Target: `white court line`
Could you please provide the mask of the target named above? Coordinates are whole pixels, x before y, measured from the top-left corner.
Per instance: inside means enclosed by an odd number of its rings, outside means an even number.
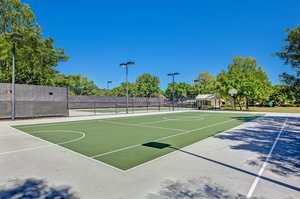
[[[1,152],[0,155],[4,155],[9,154],[22,152],[27,151],[38,149],[45,148],[55,145],[56,144],[51,144],[47,145],[36,147],[29,148],[17,150],[4,152]]]
[[[237,119],[230,119],[232,120],[227,120],[222,122],[211,125],[206,126],[191,130],[176,134],[160,138],[155,140],[150,140],[153,141],[159,141],[170,138],[182,135],[196,131],[208,128],[222,124],[230,122],[235,120]],[[102,156],[117,152],[122,151],[127,149],[136,147],[140,146],[146,142],[144,142],[142,143],[130,146],[123,148],[118,149],[113,151],[108,152],[99,154],[97,155],[91,156],[91,158],[99,157]],[[150,142],[149,140],[148,142]]]
[[[14,127],[22,128],[26,128],[39,127],[43,126],[43,127],[47,126],[51,126],[64,125],[72,123],[73,124],[77,124],[89,122],[94,122],[98,120],[96,119],[86,119],[88,120],[78,121],[68,121],[60,122],[36,124],[29,125],[23,124],[16,125],[10,127],[16,128]],[[114,117],[104,118],[105,120],[114,119],[123,119],[125,120],[131,118],[143,116],[150,116],[165,115],[176,114],[181,113],[179,114],[186,113],[187,112],[161,112],[158,114],[140,115],[117,115],[122,117]],[[186,115],[188,115],[187,113]]]
[[[10,126],[7,126],[10,128],[16,131],[31,137],[38,140],[49,144],[50,145],[54,145],[59,148],[63,150],[68,151],[81,157],[91,160],[96,163],[107,166],[108,167],[109,167],[121,172],[125,172],[124,171],[118,168],[103,162],[97,160],[82,154],[74,151],[65,147],[58,145],[56,145],[52,143],[49,141],[39,138],[27,133],[20,130],[14,128]]]
[[[282,133],[286,123],[289,117],[288,115],[281,129],[276,138],[276,139],[273,144],[271,149],[268,154],[267,157],[262,166],[253,183],[246,197],[246,199],[250,199],[251,198],[256,187],[264,171],[264,169],[265,169],[272,154],[278,141],[278,140],[280,137]]]
[[[129,172],[138,168],[159,160],[163,158],[171,155],[179,151],[175,150],[174,151],[158,157],[150,160],[146,162],[140,164],[124,171],[125,173]],[[199,142],[195,142],[195,143],[188,145],[182,148],[183,149],[187,149],[189,147],[193,146],[197,144],[199,144]],[[222,132],[223,133],[224,133],[228,132],[232,130],[232,128],[227,130]],[[245,125],[245,123],[244,123],[242,124],[241,124],[237,126],[233,127],[233,128],[237,128],[238,126]],[[243,115],[243,117],[252,116],[250,115]],[[255,120],[251,120],[254,121],[258,119],[253,119]]]
[[[28,125],[24,124],[9,126],[7,127],[11,127],[15,129],[16,128],[27,128],[47,126],[52,126],[63,125],[72,123],[72,124],[76,123],[75,124],[81,123],[92,122],[98,121],[95,119],[88,119],[90,120],[78,121],[73,121],[57,122],[45,124],[38,124]]]
[[[8,154],[21,152],[33,150],[38,149],[45,148],[57,145],[61,145],[77,141],[83,139],[85,137],[85,133],[78,131],[59,130],[44,130],[46,131],[42,131],[28,132],[28,134],[42,133],[45,132],[68,132],[81,134],[81,137],[71,140],[58,143],[50,143],[52,144],[37,147],[33,147],[24,149],[15,150],[13,151],[1,152],[0,155],[3,155]]]
[[[77,124],[89,122],[94,122],[98,120],[96,119],[86,119],[88,120],[78,121],[75,120],[73,121],[55,122],[51,123],[31,124],[29,125],[25,124],[11,125],[13,126],[8,125],[8,127],[19,128],[35,128],[43,126],[43,127],[47,126],[51,126],[64,125],[72,123],[73,124]],[[105,120],[114,119],[123,119],[125,120],[129,118],[133,118],[143,116],[155,116],[160,115],[158,116],[165,115],[175,114],[186,115],[190,115],[188,114],[183,114],[186,113],[193,113],[195,112],[190,112],[182,111],[178,112],[174,111],[176,112],[160,112],[155,114],[143,115],[116,115],[119,117],[114,117],[104,118]],[[211,114],[204,114],[206,115],[202,115],[202,116],[213,115]]]
[[[44,130],[42,131],[27,132],[30,134],[43,133],[48,133],[46,132],[50,133],[55,132],[53,133],[61,132],[74,133],[81,134],[81,137],[73,139],[73,140],[66,141],[54,144],[57,145],[61,145],[77,141],[83,139],[86,135],[86,134],[80,131],[63,130]]]
[[[161,129],[166,130],[181,131],[186,131],[181,129],[168,128],[164,127],[148,126],[144,125],[137,123],[139,124],[132,124],[122,123],[110,121],[104,120],[98,120],[98,121],[106,123],[116,124],[128,126],[142,127],[147,128]]]
[[[10,126],[7,127],[11,128],[16,131],[21,132],[21,133],[32,137],[43,142],[48,143],[50,144],[48,145],[39,147],[41,148],[44,147],[52,146],[54,145],[62,149],[78,155],[85,158],[93,161],[98,163],[109,167],[124,173],[128,170],[125,171],[111,165],[95,159],[93,157],[95,156],[89,157],[80,153],[76,152],[72,150],[59,145],[51,143],[51,142],[34,136],[30,134],[24,132],[20,130],[14,128]],[[195,129],[188,131],[183,132],[179,134],[177,134],[170,136],[165,137],[152,141],[157,141],[181,135],[195,131],[207,128],[214,126],[220,125],[221,124],[230,122],[235,120],[237,119],[233,119],[211,125]],[[123,149],[124,150],[126,149],[125,148],[119,149],[118,149],[114,151],[114,152],[122,150]],[[125,147],[128,148],[132,148],[137,146],[135,145],[133,146]],[[84,121],[82,122],[75,122],[78,123],[83,123],[88,121]],[[44,125],[38,125],[41,126],[49,126],[46,124]],[[243,115],[243,117],[246,117],[248,115]],[[143,144],[144,143],[136,145],[139,146]],[[102,154],[96,155],[99,156],[104,155]],[[60,124],[52,124],[55,125],[62,125]],[[108,152],[104,154],[112,153],[110,152]],[[33,125],[31,126],[35,126],[37,125]],[[33,149],[28,149],[31,150]],[[50,126],[52,126],[51,124]],[[155,160],[154,158],[153,160]]]
[[[189,117],[183,117],[171,119],[166,119],[169,117],[163,117],[163,120],[148,122],[143,123],[139,123],[139,125],[150,124],[156,123],[160,123],[170,121],[175,121],[179,120],[179,121],[184,119],[194,119],[201,120],[205,119],[201,116],[200,117],[196,116],[191,116]],[[192,120],[190,121],[194,121],[196,120]],[[183,120],[185,121],[187,120]],[[198,118],[195,118],[196,117]]]

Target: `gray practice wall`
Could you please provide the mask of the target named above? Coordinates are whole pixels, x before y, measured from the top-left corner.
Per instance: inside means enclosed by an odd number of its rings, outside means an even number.
[[[16,118],[29,118],[34,117],[57,116],[68,116],[68,88],[53,87],[45,86],[25,85],[15,84],[16,108]],[[0,118],[11,118],[11,102],[12,104],[11,84],[0,83]]]

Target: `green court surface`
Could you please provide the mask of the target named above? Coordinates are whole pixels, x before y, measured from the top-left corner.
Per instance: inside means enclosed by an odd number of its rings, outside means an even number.
[[[125,171],[144,163],[214,135],[241,124],[260,117],[259,115],[232,114],[216,113],[182,112],[181,113],[163,114],[140,116],[93,120],[68,122],[61,123],[18,126],[13,127],[17,129],[66,148],[89,157]]]

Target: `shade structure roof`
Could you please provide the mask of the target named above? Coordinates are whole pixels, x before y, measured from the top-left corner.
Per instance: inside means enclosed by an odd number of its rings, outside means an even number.
[[[199,94],[196,98],[196,100],[212,100],[219,99],[219,95],[217,94]]]

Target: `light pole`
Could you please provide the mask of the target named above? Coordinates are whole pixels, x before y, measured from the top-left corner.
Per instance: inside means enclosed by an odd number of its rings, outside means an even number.
[[[113,82],[111,81],[107,81],[107,90],[109,90],[109,84]]]
[[[16,43],[15,43],[18,39],[22,39],[23,37],[23,35],[14,33],[14,34],[11,35],[11,39],[13,40],[12,55],[12,104],[11,111],[12,111],[11,115],[11,119],[14,120],[15,120],[15,59],[16,47]]]
[[[173,110],[174,112],[174,105],[175,107],[174,100],[174,87],[175,79],[174,81],[175,77],[174,79],[175,76],[181,74],[177,72],[175,73],[169,73],[168,76],[172,76],[173,80],[172,87],[172,98]]]
[[[198,82],[197,91],[198,96],[199,95],[199,91],[200,93],[199,88],[199,84],[200,80],[199,79],[195,79],[194,82],[196,85]]]
[[[128,62],[126,63],[121,63],[120,66],[124,68],[126,68],[126,112],[128,115],[128,66],[136,64],[133,62]]]

